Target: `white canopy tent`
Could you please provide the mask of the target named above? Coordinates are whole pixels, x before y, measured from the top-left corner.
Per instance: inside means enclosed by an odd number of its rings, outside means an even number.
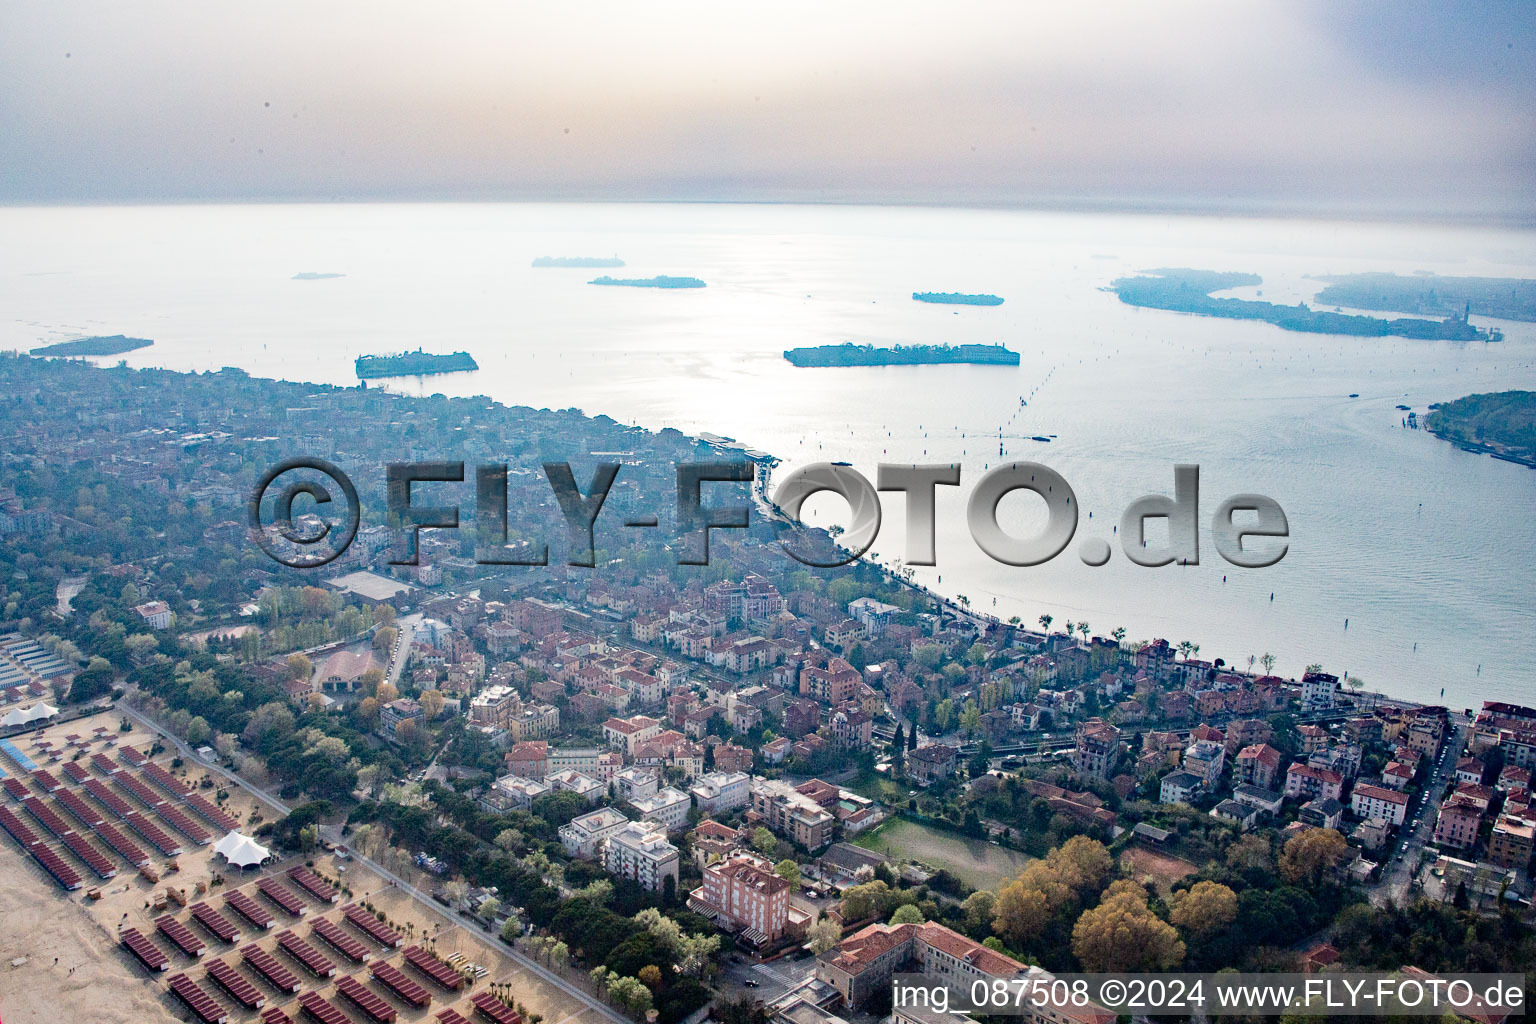
[[[232,865],[242,869],[262,864],[270,855],[270,850],[255,842],[255,840],[238,832],[231,831],[214,846],[214,853],[223,856]]]
[[[29,708],[14,708],[0,719],[0,727],[12,727],[32,724],[50,719],[60,713],[57,708],[41,702]]]

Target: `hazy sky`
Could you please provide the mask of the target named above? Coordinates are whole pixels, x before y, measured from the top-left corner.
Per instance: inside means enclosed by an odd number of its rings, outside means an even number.
[[[536,198],[1205,203],[1434,216],[1536,217],[1536,4],[1139,2],[1135,3],[906,3],[888,0],[512,3],[262,2],[12,3],[0,5],[0,202],[245,198]]]

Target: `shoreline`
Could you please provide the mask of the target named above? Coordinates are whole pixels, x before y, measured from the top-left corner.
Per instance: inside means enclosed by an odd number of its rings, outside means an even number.
[[[1442,441],[1450,444],[1462,451],[1472,454],[1486,455],[1498,460],[1511,463],[1536,470],[1536,454],[1526,455],[1510,453],[1497,446],[1484,442],[1466,441],[1460,438],[1454,437],[1425,425],[1424,430]]]

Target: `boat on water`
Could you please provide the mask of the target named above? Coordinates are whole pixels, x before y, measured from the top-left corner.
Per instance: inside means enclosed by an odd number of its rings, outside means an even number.
[[[1050,443],[1052,439],[1049,437],[1039,435],[1031,436],[1031,440],[1044,443]]]

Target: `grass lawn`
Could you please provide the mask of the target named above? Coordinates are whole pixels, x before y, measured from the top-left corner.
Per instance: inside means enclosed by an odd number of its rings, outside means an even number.
[[[875,829],[854,839],[855,844],[887,855],[897,861],[915,861],[934,869],[945,868],[974,888],[994,890],[1017,875],[1033,858],[1023,853],[998,846],[986,840],[969,838],[898,818],[892,818]]]

